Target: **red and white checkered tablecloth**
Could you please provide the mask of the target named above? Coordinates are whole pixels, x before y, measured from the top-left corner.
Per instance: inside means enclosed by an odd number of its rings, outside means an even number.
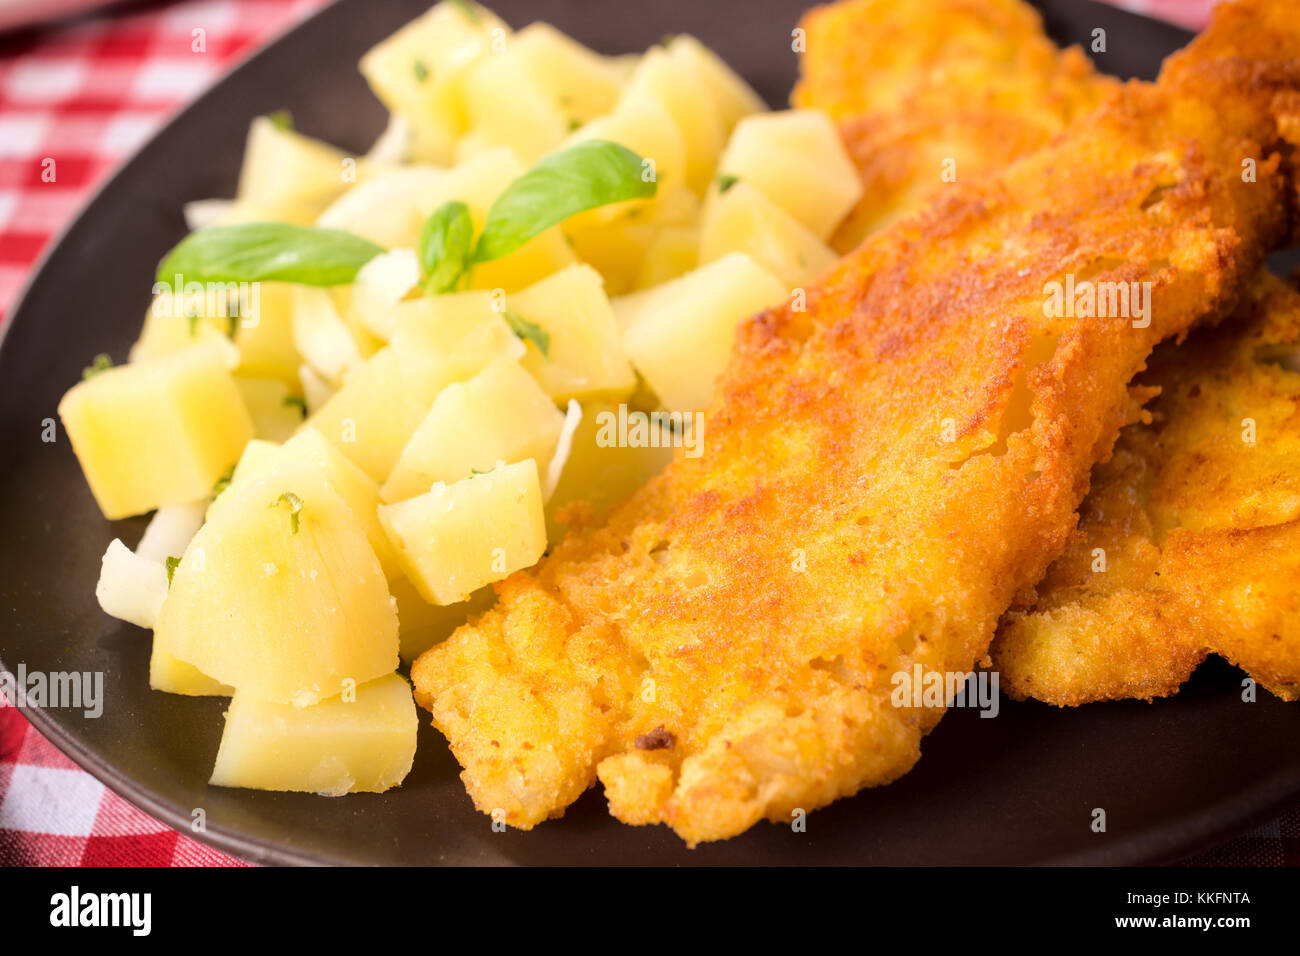
[[[123,6],[57,26],[0,38],[0,322],[46,244],[62,230],[101,179],[146,140],[170,116],[242,57],[325,4],[326,0],[185,0],[176,3]],[[240,861],[181,835],[126,803],[62,755],[13,708],[0,707],[0,865],[245,865]]]
[[[102,177],[137,148],[170,114],[209,84],[239,57],[325,4],[326,0],[184,0],[167,5],[125,6],[59,26],[0,38],[0,322],[10,306],[45,244],[63,228]],[[179,834],[123,801],[54,748],[14,708],[0,707],[0,865],[245,865],[241,861]],[[1300,865],[1300,811],[1295,811],[1191,862],[1204,865]],[[1203,24],[1212,0],[1111,0],[1117,4],[1194,27]],[[195,30],[203,30],[203,50],[195,50]]]

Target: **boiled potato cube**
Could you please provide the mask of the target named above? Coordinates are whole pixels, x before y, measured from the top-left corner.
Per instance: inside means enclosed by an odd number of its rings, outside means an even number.
[[[687,164],[687,148],[683,131],[661,100],[644,89],[629,89],[622,95],[614,111],[587,124],[572,134],[568,144],[593,139],[602,139],[619,143],[650,162],[643,175],[657,183],[659,196],[686,182]],[[569,222],[585,219],[612,219],[624,212],[629,205],[653,206],[655,199],[638,199],[596,208],[580,214]]]
[[[143,362],[179,352],[198,344],[228,342],[232,322],[226,314],[208,316],[196,308],[192,317],[183,313],[184,303],[174,301],[167,292],[156,296],[147,313],[139,336],[129,351],[128,358],[131,363]]]
[[[99,506],[109,520],[139,514],[161,506],[191,502],[208,493],[218,478],[235,462],[247,441],[253,437],[253,426],[227,365],[228,354],[220,345],[202,344],[154,360],[108,369],[74,386],[59,403],[59,415]]]
[[[377,518],[376,509],[380,503],[378,486],[368,475],[314,429],[304,427],[282,445],[256,441],[250,442],[235,471],[229,486],[218,499],[221,508],[239,496],[238,489],[253,480],[265,480],[279,469],[299,467],[302,463],[319,472],[346,503],[374,549],[386,578],[391,579],[403,573],[390,543]]]
[[[438,393],[447,385],[471,377],[496,357],[520,357],[523,347],[494,307],[491,293],[470,292],[419,299],[398,303],[391,344],[362,365],[307,423],[378,482],[386,480],[407,441],[424,418]]]
[[[835,259],[832,250],[786,211],[747,183],[737,182],[722,192],[715,190],[706,207],[699,239],[699,260],[701,264],[712,262],[731,252],[743,252],[790,287],[797,286],[820,274]]]
[[[823,112],[811,110],[791,110],[748,116],[736,126],[718,164],[719,174],[749,184],[805,225],[818,238],[825,241],[861,197],[863,190],[860,178],[843,145],[833,122]]]
[[[232,696],[234,689],[209,677],[193,666],[170,655],[155,636],[152,646],[150,662],[150,687],[158,691],[186,696]]]
[[[253,119],[248,136],[236,194],[237,202],[275,206],[287,203],[313,204],[318,212],[346,188],[345,174],[347,154],[325,143],[284,127],[265,116]]]
[[[235,694],[226,715],[226,723],[210,783],[219,786],[281,791],[301,791],[333,796],[358,792],[382,792],[400,784],[412,767],[417,741],[418,717],[409,685],[400,675],[392,674],[357,686],[352,692],[303,708],[263,701],[242,692]]]
[[[653,206],[641,204],[624,204],[627,208],[618,218],[608,219],[583,215],[565,225],[565,231],[579,260],[597,270],[603,278],[608,295],[620,295],[633,288],[641,264],[659,230],[652,218]]]
[[[729,360],[737,322],[781,301],[788,295],[787,286],[744,254],[733,252],[649,293],[641,293],[640,308],[624,330],[624,345],[633,364],[666,407],[680,412],[702,409],[708,405],[716,380]]]
[[[398,501],[426,492],[435,481],[453,482],[492,468],[499,461],[514,462],[532,458],[543,471],[553,453],[564,422],[564,416],[529,374],[514,359],[499,358],[466,382],[448,385],[436,398],[428,415],[412,435],[380,493],[386,502]]]
[[[287,462],[264,476],[231,487],[190,544],[176,569],[155,629],[163,650],[220,682],[265,700],[306,706],[341,692],[345,681],[365,682],[391,672],[397,666],[399,642],[395,609],[375,552],[346,502],[312,463],[304,459]]]
[[[237,361],[235,375],[280,380],[297,395],[299,388],[296,372],[300,359],[295,349],[291,328],[292,286],[284,283],[249,283],[242,291],[235,283],[224,290],[227,305],[215,296],[210,304],[205,297],[174,299],[166,293],[158,295],[147,314],[140,336],[130,351],[130,362],[137,362],[172,354],[197,344],[225,340],[234,342]],[[228,314],[228,310],[236,310],[239,314]]]
[[[412,248],[416,246],[427,213],[442,189],[446,171],[432,166],[415,165],[386,169],[360,181],[319,214],[316,226],[340,230],[360,236],[387,248]]]
[[[748,115],[765,111],[766,105],[747,83],[711,50],[694,37],[687,35],[678,35],[667,41],[667,49],[673,61],[682,65],[683,69],[699,77],[702,86],[712,97],[725,131],[729,133],[739,120]]]
[[[613,212],[599,208],[572,218],[562,226],[579,259],[597,269],[605,280],[607,295],[622,295],[637,287],[644,262],[650,256],[658,236],[669,226],[691,226],[699,216],[699,199],[685,185],[667,186],[654,200],[625,202],[610,208]]]
[[[703,193],[712,180],[726,133],[717,106],[712,97],[699,95],[703,82],[697,64],[687,58],[671,56],[664,48],[652,48],[642,58],[630,80],[624,95],[630,98],[644,95],[661,103],[680,131],[685,151],[684,174],[687,185],[697,193]]]
[[[295,433],[303,422],[303,407],[301,398],[296,400],[281,381],[270,379],[236,378],[235,382],[247,408],[254,427],[254,433],[257,438],[277,443],[285,441]]]
[[[476,5],[470,7],[443,1],[364,54],[359,67],[376,95],[389,110],[407,117],[415,137],[415,151],[433,162],[448,162],[457,136],[465,129],[465,119],[459,101],[460,83],[466,67],[508,37],[508,27],[489,11]]]
[[[535,342],[528,342],[523,365],[557,403],[594,394],[626,394],[635,386],[635,377],[621,346],[613,314],[599,274],[588,265],[574,265],[508,297],[507,306],[512,313],[542,329],[550,339],[545,356]]]
[[[689,34],[680,34],[668,40],[667,45],[669,56],[701,79],[701,85],[712,96],[725,131],[729,134],[740,120],[752,113],[762,113],[768,108],[762,97],[713,51]]]
[[[644,289],[663,284],[693,270],[699,263],[700,230],[693,226],[665,226],[656,233],[645,253],[633,284],[634,289]]]
[[[546,503],[548,538],[554,543],[561,538],[566,522],[562,520],[561,510],[575,502],[584,502],[597,517],[602,516],[665,467],[673,458],[672,436],[656,427],[653,433],[655,437],[643,444],[621,443],[608,440],[609,419],[617,420],[619,406],[609,403],[594,403],[586,406],[570,447],[570,452],[552,496]]]
[[[477,615],[488,609],[495,601],[495,593],[489,586],[479,589],[465,601],[444,606],[429,603],[418,591],[407,577],[390,580],[390,590],[396,604],[399,621],[400,655],[403,662],[409,664],[431,647],[443,641],[472,615]]]
[[[240,315],[234,325],[234,340],[239,352],[239,363],[235,370],[237,376],[280,380],[296,396],[301,390],[296,371],[302,360],[295,347],[293,333],[293,286],[286,283],[262,282],[255,284],[257,290],[251,297],[251,307],[247,314]]]
[[[486,55],[467,68],[462,83],[462,97],[471,133],[481,142],[509,148],[523,163],[530,165],[560,144],[568,133],[569,123],[564,113],[534,78],[529,64],[512,48],[507,53]]]
[[[613,110],[624,81],[622,71],[618,66],[546,23],[534,22],[515,35],[510,42],[511,51],[528,66],[533,81],[561,111],[569,124],[584,123]]]
[[[378,508],[379,517],[406,568],[408,578],[426,600],[443,606],[464,601],[476,590],[537,562],[546,548],[545,521],[537,466],[532,459],[512,464],[498,464],[492,471],[449,484],[438,482],[424,495]]]

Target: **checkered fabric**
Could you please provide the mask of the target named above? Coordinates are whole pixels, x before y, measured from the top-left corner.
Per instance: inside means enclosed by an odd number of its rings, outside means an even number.
[[[167,5],[129,6],[55,28],[25,32],[0,40],[0,321],[11,306],[34,259],[80,207],[90,189],[147,139],[171,113],[203,90],[238,58],[324,4],[325,0],[191,0]]]
[[[166,5],[128,6],[57,27],[0,38],[0,322],[42,249],[65,225],[101,178],[140,145],[170,114],[220,75],[236,58],[324,4],[327,0],[187,0]],[[32,728],[18,710],[0,706],[0,865],[246,865],[176,832],[134,808],[78,768]],[[1188,860],[1191,865],[1300,865],[1300,813],[1298,809],[1224,846]],[[1212,0],[1111,0],[1119,5],[1194,27],[1203,24]]]
[[[32,265],[49,241],[65,226],[101,179],[143,143],[170,115],[228,69],[234,61],[325,4],[326,0],[188,0],[179,3],[124,6],[57,26],[0,38],[0,322],[11,306]],[[125,802],[62,755],[13,708],[0,707],[0,865],[246,865],[163,825]]]

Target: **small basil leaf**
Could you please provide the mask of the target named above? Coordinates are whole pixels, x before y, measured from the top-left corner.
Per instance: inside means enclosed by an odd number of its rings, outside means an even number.
[[[158,269],[157,282],[171,282],[178,274],[184,282],[233,282],[280,281],[315,286],[331,286],[351,283],[362,266],[376,255],[384,251],[382,247],[363,238],[338,230],[311,228],[271,222],[256,222],[208,227],[190,234],[165,257]]]
[[[516,313],[508,310],[504,314],[505,319],[516,336],[525,341],[531,341],[538,349],[544,358],[549,357],[550,334],[536,324],[528,321]]]
[[[454,289],[469,264],[473,241],[473,225],[469,209],[464,202],[450,201],[437,208],[425,222],[419,238],[418,251],[421,269],[426,276],[424,286],[426,293],[439,294]]]
[[[543,231],[584,210],[627,200],[654,197],[658,183],[643,180],[643,158],[618,143],[599,139],[583,141],[545,157],[512,183],[494,202],[474,253],[475,262],[490,261],[509,254]]]

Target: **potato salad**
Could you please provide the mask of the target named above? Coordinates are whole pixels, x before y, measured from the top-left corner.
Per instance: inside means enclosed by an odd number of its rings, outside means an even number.
[[[711,51],[691,36],[673,36],[638,56],[602,56],[543,22],[514,31],[481,5],[444,1],[366,53],[359,68],[391,119],[370,152],[354,156],[297,130],[288,112],[252,121],[235,198],[196,201],[184,209],[191,232],[160,261],[141,334],[126,357],[93,356],[58,410],[94,497],[108,520],[153,513],[134,548],[115,538],[105,550],[96,596],[106,613],[153,632],[149,683],[158,692],[231,698],[211,780],[214,785],[333,794],[382,791],[401,783],[415,759],[417,714],[403,666],[495,600],[492,584],[537,563],[577,517],[599,517],[679,454],[699,453],[705,410],[741,319],[787,300],[833,261],[827,236],[860,197],[861,185],[830,121],[817,111],[773,111]]]

